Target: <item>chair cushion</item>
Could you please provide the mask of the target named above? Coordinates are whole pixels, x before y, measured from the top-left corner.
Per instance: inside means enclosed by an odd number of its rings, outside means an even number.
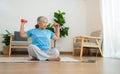
[[[84,42],[83,45],[96,45],[96,43],[92,42]],[[81,46],[81,42],[76,42],[75,44],[74,42],[74,47],[80,47]]]
[[[19,45],[17,46],[22,45],[30,45],[31,43],[31,41],[13,41],[12,40],[11,45]]]
[[[96,45],[96,43],[92,42],[84,42],[84,45]]]
[[[14,41],[27,41],[27,38],[23,38],[20,36],[20,32],[16,31],[14,33]]]
[[[82,42],[77,42],[73,44],[75,48],[76,47],[80,47],[81,43]]]

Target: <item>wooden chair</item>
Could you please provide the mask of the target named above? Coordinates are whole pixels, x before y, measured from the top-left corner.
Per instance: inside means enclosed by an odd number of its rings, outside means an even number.
[[[80,45],[82,40],[81,36],[76,36],[78,37],[74,37],[73,40],[73,56],[80,54],[81,53],[79,53],[81,48]],[[83,40],[86,42],[88,42],[88,39]]]
[[[102,37],[90,36],[77,36],[79,37],[74,37],[73,40],[73,49],[74,47],[73,51],[73,55],[75,55],[75,49],[79,49],[80,51],[80,59],[82,59],[83,51],[85,47],[90,48],[97,48],[100,52],[101,56],[103,56],[101,46],[101,40],[100,42],[101,38]],[[97,30],[96,32],[98,32]],[[93,33],[95,33],[94,31]],[[91,35],[92,35],[92,34],[91,33]]]
[[[30,39],[22,38],[20,36],[19,32],[15,31],[13,36],[10,37],[10,41],[9,50],[9,56],[11,56],[11,52],[13,48],[19,48],[19,49],[23,48],[27,48],[30,43],[31,45],[31,40]]]

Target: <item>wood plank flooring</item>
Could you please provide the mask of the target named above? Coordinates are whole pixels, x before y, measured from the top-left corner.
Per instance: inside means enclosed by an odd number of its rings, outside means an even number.
[[[107,58],[103,58],[99,57],[98,56],[97,61],[96,63],[92,63],[78,62],[40,62],[38,63],[39,62],[32,63],[34,62],[30,63],[0,63],[0,74],[120,74],[120,59]],[[76,59],[79,59],[79,56],[63,55],[60,56],[67,56],[72,57]],[[95,57],[85,57],[82,59],[95,59]],[[22,56],[27,56],[25,55],[18,55],[20,56],[12,55],[17,57]],[[7,57],[5,56],[0,56],[1,57]]]

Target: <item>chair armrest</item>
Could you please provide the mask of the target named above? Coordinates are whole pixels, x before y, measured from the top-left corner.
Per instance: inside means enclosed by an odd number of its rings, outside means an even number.
[[[73,43],[74,43],[78,42],[82,40],[82,38],[78,37],[74,37],[73,39]]]
[[[77,39],[81,40],[83,38],[79,37],[76,37],[72,39]]]
[[[83,38],[79,36],[73,38],[73,43],[80,42],[82,42]],[[90,40],[86,38],[85,37],[84,42],[88,42]]]
[[[91,39],[89,38],[94,39],[101,39],[101,37],[97,37],[91,36],[79,36],[82,38],[86,38],[89,39],[87,38]]]
[[[11,47],[11,43],[13,39],[13,35],[10,35],[10,44],[9,44]]]
[[[11,35],[10,38],[10,43],[13,39],[13,35]]]

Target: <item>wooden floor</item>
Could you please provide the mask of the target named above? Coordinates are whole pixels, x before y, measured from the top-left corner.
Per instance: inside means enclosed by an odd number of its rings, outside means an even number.
[[[98,59],[97,57],[97,61],[96,63],[92,63],[78,62],[41,62],[37,63],[39,62],[25,63],[0,63],[0,74],[120,74],[120,59],[104,58],[99,57]],[[78,56],[65,55],[61,55],[63,56],[67,56],[72,57],[76,59],[80,59],[79,58]],[[82,59],[93,59],[94,61],[95,57],[85,57]],[[16,57],[23,56],[27,56],[25,55],[20,55]],[[1,57],[6,57],[4,56],[0,56]]]

